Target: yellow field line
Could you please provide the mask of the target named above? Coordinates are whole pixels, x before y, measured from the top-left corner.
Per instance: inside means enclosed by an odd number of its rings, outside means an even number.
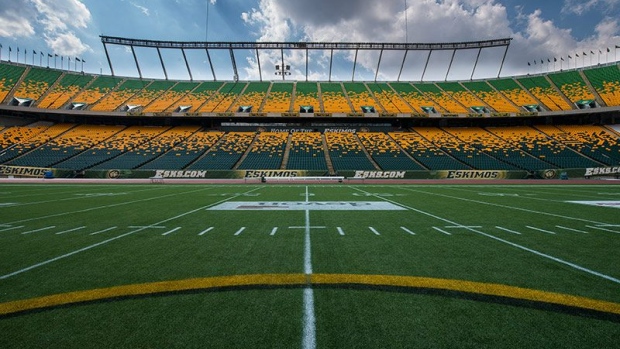
[[[115,298],[197,290],[205,290],[219,288],[239,288],[255,286],[305,286],[309,283],[313,285],[344,285],[348,284],[366,286],[380,286],[425,289],[453,291],[474,294],[545,303],[596,311],[613,314],[620,315],[620,304],[616,303],[577,296],[497,284],[458,280],[404,276],[341,274],[312,274],[309,279],[306,274],[254,274],[248,275],[221,276],[127,285],[58,294],[29,299],[0,303],[0,315],[6,315],[21,312],[60,306]]]

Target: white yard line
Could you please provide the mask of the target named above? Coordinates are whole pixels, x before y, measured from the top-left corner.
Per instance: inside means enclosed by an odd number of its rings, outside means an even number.
[[[25,206],[43,204],[51,203],[55,203],[63,201],[77,200],[82,199],[95,198],[115,196],[123,196],[133,194],[139,192],[151,190],[161,190],[161,188],[152,188],[148,189],[130,192],[130,194],[105,195],[97,195],[97,192],[89,193],[89,195],[79,196],[80,193],[75,191],[65,193],[69,194],[73,193],[73,196],[65,198],[57,198],[52,200],[38,201],[28,202],[22,203],[18,203],[17,206]],[[56,195],[59,193],[47,193],[44,195]]]
[[[21,269],[11,273],[3,275],[0,275],[0,280],[2,280],[51,263],[71,256],[94,248],[139,232],[147,228],[147,227],[136,229],[129,232],[82,248],[44,261]],[[157,225],[172,221],[190,214],[195,213],[210,207],[235,198],[241,195],[237,195],[226,199],[221,200],[215,203],[204,206],[197,209],[191,210],[173,217],[161,221],[153,224],[153,225]],[[245,192],[248,193],[263,188],[260,187]]]
[[[304,311],[303,322],[303,328],[302,349],[316,349],[316,325],[314,299],[314,294],[312,286],[310,284],[304,289],[303,302]],[[309,283],[309,279],[313,271],[312,267],[311,252],[311,238],[310,233],[311,229],[310,220],[310,209],[305,209],[305,226],[304,249],[304,271]],[[305,201],[309,203],[308,185],[305,188]]]
[[[499,207],[508,209],[521,211],[536,214],[549,216],[572,220],[580,221],[588,223],[599,224],[606,224],[600,222],[591,220],[574,217],[551,213],[538,211],[524,208],[492,203],[487,202],[478,200],[468,199],[460,197],[442,194],[434,193],[430,193],[425,191],[417,190],[405,187],[399,187],[408,191],[430,195],[444,197],[463,201],[470,202],[487,205],[495,207]]]
[[[44,219],[55,217],[59,217],[79,213],[94,211],[103,209],[136,203],[155,200],[159,200],[163,198],[174,196],[187,194],[212,189],[210,186],[209,188],[205,188],[191,191],[171,194],[136,200],[101,206],[87,208],[85,209],[42,216],[25,219],[20,220],[8,223],[6,224],[11,224],[27,222]]]
[[[450,235],[452,234],[446,231],[441,229],[441,228],[433,226],[432,228],[435,230],[440,232],[446,235]]]
[[[592,275],[620,284],[620,279],[601,273],[595,271],[561,259],[526,247],[478,230],[471,228],[466,229],[475,233],[522,250],[559,263]],[[458,224],[448,219],[402,204],[393,201],[388,199],[375,196],[378,198],[401,206],[413,211],[453,225],[458,225]],[[369,194],[371,194],[355,187],[351,187],[354,189]]]
[[[502,226],[496,226],[495,228],[499,229],[500,230],[514,234],[521,235],[521,233],[516,231],[501,227]]]
[[[23,234],[29,234],[31,233],[43,231],[55,228],[55,226],[48,226],[43,228],[32,230],[20,233]]]
[[[95,235],[109,231],[113,230],[117,228],[117,226],[113,226],[115,227],[106,228],[106,229],[91,233],[88,235]]]
[[[556,235],[556,233],[554,232],[535,227],[530,226],[526,226],[527,228],[538,231],[550,234]]]
[[[316,322],[314,308],[314,299],[313,288],[309,287],[305,287],[303,296],[304,298],[304,313],[303,320],[304,326],[303,330],[302,349],[316,349]]]
[[[588,232],[572,228],[562,226],[558,225],[555,226],[555,227],[566,230],[576,232],[587,234],[588,234]]]
[[[415,235],[415,233],[407,228],[405,227],[401,227],[403,226],[399,227],[404,231],[412,235]]]
[[[270,233],[270,236],[274,236],[276,233],[278,229],[278,227],[274,227]]]
[[[214,229],[214,227],[210,227],[206,229],[199,233],[198,235],[201,236],[205,234],[213,229]]]
[[[341,227],[337,227],[337,232],[338,230],[339,235],[344,236],[345,234],[342,228]]]
[[[241,227],[238,231],[233,234],[236,236],[237,236],[241,234],[246,228],[247,227]]]
[[[80,230],[86,228],[86,226],[82,226],[80,227],[79,227],[55,233],[57,235],[59,235],[71,232]]]
[[[600,227],[588,225],[586,225],[586,227],[603,231],[610,232],[618,234],[620,234],[620,232],[614,230],[608,229],[607,229]]]
[[[181,229],[183,227],[177,227],[173,229],[168,231],[161,234],[162,236],[166,236],[172,233]]]
[[[21,226],[17,226],[9,227],[1,229],[0,228],[0,232],[5,231],[17,229],[25,227],[23,225]]]
[[[381,235],[376,229],[372,227],[368,227],[370,231],[371,230],[375,235]]]

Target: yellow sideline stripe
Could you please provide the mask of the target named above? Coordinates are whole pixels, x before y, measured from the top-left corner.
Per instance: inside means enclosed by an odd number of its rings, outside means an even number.
[[[313,274],[311,279],[313,284],[355,284],[379,286],[407,287],[454,291],[467,293],[509,298],[519,300],[533,301],[611,313],[620,315],[620,303],[599,300],[583,297],[524,288],[499,284],[486,283],[458,280],[419,277],[403,276],[373,275],[341,274]]]
[[[611,302],[570,295],[504,285],[458,280],[404,276],[337,274],[313,274],[309,276],[302,274],[255,274],[198,278],[127,285],[58,294],[29,299],[0,303],[0,315],[5,315],[20,312],[78,303],[123,297],[196,290],[205,290],[222,287],[230,288],[252,286],[304,286],[309,282],[314,285],[343,285],[347,284],[444,290],[538,302],[560,305],[620,315],[620,304]]]
[[[22,300],[0,303],[0,315],[4,315],[18,312],[77,303],[100,300],[118,297],[137,296],[161,293],[207,289],[222,287],[237,287],[263,285],[281,286],[286,285],[298,285],[306,283],[306,275],[302,274],[258,274],[256,275],[242,275],[198,278],[179,280],[127,285],[81,291],[77,291]]]

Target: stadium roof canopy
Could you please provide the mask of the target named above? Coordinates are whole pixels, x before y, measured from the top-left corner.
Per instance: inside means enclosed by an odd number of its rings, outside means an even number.
[[[433,51],[452,51],[451,59],[447,69],[446,80],[452,66],[457,51],[468,50],[478,50],[472,69],[471,78],[474,75],[482,50],[499,47],[505,47],[498,74],[500,76],[509,46],[512,38],[495,39],[482,41],[454,42],[450,43],[387,43],[365,42],[194,42],[147,40],[105,36],[100,36],[112,75],[114,75],[113,65],[108,52],[107,45],[118,45],[127,47],[131,50],[140,78],[142,78],[142,74],[139,61],[133,47],[154,48],[158,55],[165,78],[169,79],[166,68],[160,49],[172,49],[181,51],[190,79],[193,80],[192,71],[185,52],[187,50],[205,50],[213,80],[217,80],[216,74],[210,52],[214,50],[227,50],[229,53],[235,81],[239,78],[235,55],[235,50],[251,50],[255,52],[260,79],[263,80],[263,73],[260,62],[259,52],[263,50],[279,50],[281,55],[281,64],[276,65],[276,74],[281,75],[283,80],[290,74],[290,67],[285,60],[284,50],[305,50],[305,70],[306,82],[308,78],[308,63],[309,51],[330,51],[330,59],[328,77],[331,82],[334,51],[349,51],[354,52],[352,78],[354,82],[359,51],[374,51],[379,53],[375,74],[375,82],[380,71],[382,58],[385,51],[403,51],[403,57],[397,80],[400,81],[408,51],[428,51],[421,81],[423,80]]]

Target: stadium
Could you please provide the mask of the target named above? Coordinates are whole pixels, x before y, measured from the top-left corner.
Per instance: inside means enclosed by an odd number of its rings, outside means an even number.
[[[0,61],[0,323],[2,348],[164,348],[321,348],[325,347],[442,348],[616,348],[620,325],[620,219],[620,69],[617,61],[506,76],[501,74],[513,38],[436,43],[384,42],[310,42],[164,41],[100,35],[110,74],[84,72],[84,59],[74,59],[74,69],[56,68],[53,55],[36,51]],[[119,46],[138,72],[135,76],[116,75],[109,48]],[[352,59],[351,79],[332,78],[334,51],[345,51]],[[443,81],[423,79],[437,52],[450,58]],[[169,78],[170,64],[161,57],[164,50],[178,52],[189,79]],[[463,51],[474,52],[470,79],[449,79]],[[148,50],[165,77],[144,77],[137,49]],[[473,78],[487,49],[497,53],[492,77]],[[205,55],[208,79],[194,79],[195,69],[185,55],[191,51]],[[412,54],[423,56],[419,82],[402,78]],[[237,65],[249,58],[257,61],[259,79],[242,80]],[[316,53],[325,56],[327,80],[314,80],[309,72]],[[374,79],[355,79],[362,57],[375,57]],[[394,79],[381,81],[382,58],[398,56]],[[223,57],[233,79],[218,79]],[[279,58],[274,66],[260,63],[266,56]],[[286,60],[296,54],[304,64],[293,66]],[[554,57],[534,65],[558,63]],[[303,78],[290,77],[296,68]]]

